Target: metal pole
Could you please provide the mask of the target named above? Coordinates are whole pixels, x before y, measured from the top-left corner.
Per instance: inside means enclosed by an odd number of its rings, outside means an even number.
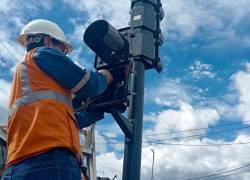
[[[141,160],[142,135],[143,117],[144,90],[144,82],[145,68],[143,62],[139,60],[134,60],[133,63],[133,69],[131,73],[130,80],[131,84],[130,85],[130,94],[131,94],[129,98],[130,104],[128,110],[128,120],[130,120],[133,124],[134,122],[134,137],[130,141],[126,140],[125,145],[124,157],[123,168],[123,180],[140,180]]]
[[[152,165],[152,169],[151,180],[154,180],[154,160],[155,154],[154,149],[151,149],[153,153],[153,158]]]

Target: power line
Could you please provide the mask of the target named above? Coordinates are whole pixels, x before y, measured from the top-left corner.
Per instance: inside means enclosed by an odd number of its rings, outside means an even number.
[[[170,134],[168,135],[174,134],[188,132],[196,131],[200,130],[204,130],[215,129],[219,127],[223,127],[235,125],[239,124],[240,125],[243,123],[241,122],[236,122],[232,123],[229,123],[215,126],[207,128],[203,127],[201,128],[197,128],[193,129],[183,130],[172,132],[167,132],[159,133],[147,134],[143,136],[149,137],[147,136],[152,136],[165,135]],[[104,138],[119,140],[125,140],[120,138],[115,137],[105,136],[105,138],[101,137],[96,137],[96,139],[106,139]],[[250,122],[250,121],[243,121],[246,122]]]
[[[195,180],[207,178],[223,174],[230,172],[233,172],[237,170],[242,169],[246,167],[250,166],[250,164],[246,164],[246,165],[239,166],[239,167],[223,171],[207,175],[194,178],[190,178],[186,180]]]
[[[14,59],[18,64],[19,62],[18,60],[15,56],[4,43],[0,41],[0,42],[2,45],[2,47],[4,47]]]
[[[193,179],[191,178],[197,178],[198,176],[203,177],[201,176],[206,176],[210,173],[214,173],[212,172],[205,172],[207,173],[202,172],[204,173],[199,173],[191,175],[189,175],[189,179],[185,179],[188,180],[192,179],[191,180]],[[233,173],[225,175],[221,175],[221,176],[218,175],[217,177],[213,177],[213,179],[222,178],[225,176],[225,177],[227,176],[239,174],[242,173],[246,173],[244,172],[240,171],[242,172]],[[182,180],[186,178],[187,176],[188,175],[185,175],[181,176],[176,176],[175,179],[182,179]],[[222,171],[226,171],[229,169],[227,168],[220,168],[222,169],[217,169],[214,171],[220,171],[218,172]],[[234,166],[236,167],[230,167],[233,168],[238,168],[238,166]]]
[[[0,86],[0,90],[5,93],[8,97],[9,99],[9,94],[6,92],[8,91],[6,91],[2,88]],[[6,112],[10,112],[7,110],[8,109],[3,106],[1,104],[0,107],[6,111]]]
[[[3,106],[1,104],[0,107],[6,111],[8,113],[10,111],[6,110],[8,109]]]
[[[246,142],[232,143],[217,143],[201,144],[192,144],[176,143],[172,143],[156,142],[152,142],[154,141],[150,142],[145,141],[142,143],[147,144],[153,144],[162,145],[183,146],[191,146],[189,147],[195,146],[193,147],[198,146],[202,146],[200,147],[207,146],[228,146],[239,145],[243,145],[250,144],[250,141]],[[125,144],[122,142],[109,142],[111,143],[106,143],[109,144]],[[102,143],[97,143],[100,144],[104,144]]]
[[[155,142],[153,143],[162,141],[177,140],[191,138],[198,137],[202,137],[207,135],[207,133],[203,133],[201,134],[192,135],[188,136],[184,136],[171,138],[160,139],[156,139],[149,141],[143,141],[146,142]],[[250,128],[250,125],[246,126],[244,126],[239,128],[229,129],[219,131],[215,132],[208,133],[210,134],[209,135],[219,134],[227,132],[237,131],[240,130]],[[109,142],[106,144],[122,144],[121,142],[119,143],[120,142],[110,143]],[[122,139],[112,138],[110,139],[120,140]]]
[[[125,139],[123,138],[115,137],[103,136],[105,137],[101,136],[99,136],[94,139],[112,139],[121,141]]]
[[[231,143],[217,143],[201,144],[193,144],[177,143],[172,143],[156,142],[143,142],[145,145],[146,143],[149,144],[165,145],[174,146],[183,146],[198,147],[210,147],[223,146],[227,146],[242,145],[250,144],[250,141],[246,141],[248,142]],[[112,143],[106,143],[109,144],[124,144],[122,143],[118,143],[120,142],[115,143],[116,142]],[[99,143],[97,144],[101,144],[103,143]]]
[[[187,136],[184,136],[172,138],[158,139],[158,140],[156,139],[155,141],[160,141],[175,140],[190,138],[197,137],[202,137],[207,135],[207,133],[202,133],[204,134],[199,134]],[[239,128],[229,129],[219,131],[215,132],[208,133],[210,134],[208,135],[220,134],[225,132],[229,132],[245,129],[250,128],[250,125],[246,126],[244,126]]]
[[[0,90],[3,92],[9,97],[9,93],[8,95],[7,91],[0,87]]]
[[[250,170],[246,170],[248,171],[239,172],[226,175],[218,176],[219,177],[215,177],[212,179],[225,178],[223,177],[233,176],[241,174],[248,173],[250,172]]]
[[[9,97],[9,96],[8,92],[1,87],[0,86],[0,90],[3,92]],[[0,43],[4,45],[2,42],[0,42]],[[2,46],[4,47],[6,46]]]
[[[196,146],[200,147],[207,146],[215,147],[213,146],[226,146],[241,145],[250,144],[250,140],[249,142],[245,142],[233,143],[222,143],[218,144],[220,143],[208,144],[191,144],[175,143],[164,143],[158,142],[160,143],[154,142],[152,144],[164,145],[181,146],[183,146],[198,147]]]
[[[220,127],[230,126],[233,125],[242,124],[242,122],[236,122],[232,123],[228,123],[220,125],[209,127],[193,128],[195,129],[182,130],[171,132],[156,133],[152,134],[147,134],[143,136],[152,136],[152,135],[154,136],[168,134],[172,134],[181,133],[193,131],[205,130],[214,129]],[[250,122],[250,121],[243,121],[246,122]]]
[[[9,93],[8,95],[7,91],[0,87],[0,90],[5,93],[8,97],[9,99]],[[8,113],[9,113],[8,109],[1,105],[0,106],[0,107],[6,111]]]

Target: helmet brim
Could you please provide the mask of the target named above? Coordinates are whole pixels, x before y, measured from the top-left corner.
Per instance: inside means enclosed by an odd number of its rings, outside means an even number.
[[[27,47],[27,40],[28,36],[32,35],[41,34],[39,33],[31,33],[33,34],[29,33],[31,34],[23,34],[19,36],[18,36],[17,40],[22,46]],[[64,45],[67,49],[67,54],[71,53],[73,51],[73,47],[72,44],[66,41],[64,41],[57,39],[59,41],[63,44],[64,44]]]

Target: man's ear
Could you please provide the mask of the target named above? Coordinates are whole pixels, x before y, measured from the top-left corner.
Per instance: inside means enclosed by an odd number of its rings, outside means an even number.
[[[49,37],[45,36],[44,39],[44,46],[46,47],[50,47],[50,41]]]

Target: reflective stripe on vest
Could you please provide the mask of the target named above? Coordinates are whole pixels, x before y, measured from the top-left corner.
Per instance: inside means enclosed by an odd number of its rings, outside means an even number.
[[[27,67],[24,63],[25,62],[22,62],[19,67],[21,83],[22,87],[22,92],[24,96],[29,94],[32,93],[31,85],[29,84],[31,84],[28,76]]]
[[[31,84],[29,80],[26,63],[22,62],[19,67],[21,83],[22,85],[22,90],[23,96],[17,99],[14,104],[10,107],[9,112],[9,117],[11,117],[16,111],[18,107],[26,105],[42,100],[46,100],[50,99],[55,100],[59,102],[63,103],[71,107],[72,107],[72,102],[70,98],[60,93],[56,92],[52,90],[45,90],[32,92]]]

